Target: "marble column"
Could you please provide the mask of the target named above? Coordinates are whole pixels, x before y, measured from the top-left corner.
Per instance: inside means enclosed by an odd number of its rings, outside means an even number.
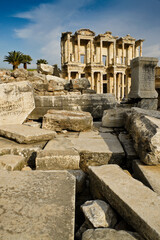
[[[94,72],[91,71],[91,89],[94,90]]]
[[[132,47],[132,58],[135,58],[135,44],[133,44]]]
[[[122,94],[121,99],[125,98],[124,97],[124,73],[122,73]]]
[[[78,35],[78,45],[77,49],[78,51],[77,50],[78,54],[78,62],[80,62],[80,37]]]
[[[68,71],[68,80],[71,80],[71,73],[72,72]]]
[[[140,58],[142,55],[142,42],[140,42]]]
[[[113,64],[116,65],[116,42],[114,42],[113,45]]]
[[[114,94],[116,98],[116,73],[114,73],[113,76],[113,82]]]
[[[90,43],[90,62],[92,65],[93,61],[93,40],[91,40]]]
[[[100,93],[103,93],[103,74],[104,73],[100,72]]]
[[[124,64],[124,43],[122,41],[122,64]]]
[[[110,43],[108,43],[108,66],[110,63]]]
[[[100,64],[103,64],[102,59],[102,40],[100,38]]]
[[[70,35],[68,33],[67,38],[67,60],[69,63],[70,59]]]

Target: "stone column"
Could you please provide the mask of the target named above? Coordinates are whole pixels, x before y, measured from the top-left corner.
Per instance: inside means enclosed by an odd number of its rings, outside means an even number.
[[[90,43],[90,62],[92,65],[93,61],[93,40],[91,40]]]
[[[78,54],[78,62],[80,62],[80,38],[78,34],[78,47],[77,48],[78,52],[77,50]]]
[[[132,58],[135,58],[135,44],[133,44],[132,47]]]
[[[128,80],[129,82],[128,78],[128,74],[126,74],[126,85],[125,94],[126,98],[128,98],[129,88],[129,84]]]
[[[122,73],[122,94],[121,99],[125,98],[124,97],[124,73]]]
[[[140,42],[140,57],[142,57],[142,42]]]
[[[94,72],[91,71],[91,89],[94,90]]]
[[[157,58],[147,57],[136,57],[138,58],[134,58],[131,62],[131,90],[129,96],[129,98],[142,98],[149,98],[149,99],[153,98],[157,98],[157,93],[155,90],[155,68],[158,62],[158,60]]]
[[[102,40],[100,38],[100,64],[103,64],[102,59]]]
[[[108,43],[108,66],[110,63],[110,43]]]
[[[67,61],[70,62],[70,34],[68,34],[67,37]]]
[[[68,80],[71,80],[71,73],[72,72],[68,71]]]
[[[120,100],[120,87],[121,77],[121,73],[118,73],[117,86],[117,99]]]
[[[116,65],[116,42],[114,40],[113,45],[113,64]]]
[[[114,94],[116,98],[116,73],[114,71],[113,78],[113,82]]]
[[[81,77],[81,73],[79,71],[78,76],[79,80]]]
[[[100,93],[103,93],[103,74],[104,73],[100,72]]]
[[[64,44],[61,40],[61,65],[65,64],[64,63],[64,59],[63,54],[64,48],[63,44]]]
[[[122,64],[124,64],[124,42],[122,42]]]

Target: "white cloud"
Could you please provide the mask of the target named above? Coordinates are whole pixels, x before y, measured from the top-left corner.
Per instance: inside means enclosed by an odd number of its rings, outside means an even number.
[[[22,39],[27,42],[33,51],[39,52],[38,57],[47,59],[50,64],[58,63],[60,66],[60,42],[61,32],[69,31],[73,32],[80,28],[89,28],[97,33],[103,33],[109,30],[113,32],[113,35],[123,36],[129,33],[136,38],[144,38],[147,40],[144,44],[144,54],[147,56],[160,57],[160,47],[159,43],[160,35],[160,23],[152,21],[151,13],[153,10],[149,5],[153,5],[152,1],[146,0],[141,0],[141,2],[136,0],[132,6],[125,0],[123,0],[111,7],[107,8],[104,3],[104,8],[98,9],[90,9],[86,7],[93,3],[97,0],[83,0],[79,1],[71,0],[61,0],[54,3],[46,4],[42,4],[28,12],[20,13],[14,17],[28,19],[29,23],[22,29],[15,29],[15,33],[17,37]],[[154,5],[154,9],[156,9],[159,2],[155,0]],[[138,1],[138,6],[136,3]]]

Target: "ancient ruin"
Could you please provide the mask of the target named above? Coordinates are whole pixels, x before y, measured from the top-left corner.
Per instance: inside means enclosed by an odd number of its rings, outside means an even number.
[[[92,79],[88,72],[83,73],[81,66],[76,74],[70,73],[70,79],[55,76],[53,66],[41,64],[37,71],[32,72],[22,69],[0,72],[0,157],[0,181],[1,185],[0,192],[0,240],[92,240],[160,240],[160,115],[154,79],[155,70],[158,60],[154,58],[138,57],[131,60],[131,91],[122,89],[122,85],[112,86],[110,93],[102,93],[102,81],[98,82],[96,90]],[[138,54],[138,47],[141,46],[142,40],[136,41],[130,37],[118,39],[108,33],[94,37],[93,31],[81,31],[74,36],[78,37],[79,48],[82,43],[88,54],[86,58],[91,60],[92,44],[100,44],[101,54],[103,62],[104,46],[107,50],[107,62],[102,72],[102,64],[88,63],[88,69],[92,69],[95,74],[96,66],[101,76],[107,74],[107,89],[111,89],[108,84],[112,82],[111,71],[114,76],[113,68],[122,79],[126,71],[130,71],[130,65],[109,65],[115,57],[111,49],[117,46],[120,58],[122,53],[122,64]],[[81,49],[78,56],[74,50],[74,57],[69,51],[64,57],[70,56],[72,59],[80,57]],[[73,39],[70,33],[64,33],[62,39]],[[67,62],[65,66],[73,66],[72,62]],[[118,101],[128,95],[128,100]],[[69,40],[65,43],[68,47]],[[94,90],[99,91],[98,95]]]
[[[88,29],[81,29],[72,34],[72,32],[68,32],[62,33],[61,42],[61,56],[62,74],[63,78],[70,80],[85,77],[90,81],[91,85],[91,89],[95,90],[98,93],[114,93],[114,94],[118,100],[122,99],[127,97],[130,90],[131,83],[130,60],[136,57],[142,56],[142,44],[144,40],[142,39],[137,40],[128,34],[124,37],[120,37],[120,38],[113,36],[111,32],[105,32],[104,34],[100,34],[96,36],[94,32]]]

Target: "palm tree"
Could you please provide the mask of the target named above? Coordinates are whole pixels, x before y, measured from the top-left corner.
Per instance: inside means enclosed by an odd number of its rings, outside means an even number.
[[[18,67],[22,62],[23,58],[23,54],[19,51],[12,51],[7,53],[10,55],[4,57],[4,62],[8,62],[8,63],[13,65],[13,70],[17,69]]]
[[[48,64],[47,60],[43,59],[41,59],[37,60],[37,63],[35,64],[40,65],[41,63],[45,64]]]
[[[22,62],[25,70],[26,68],[27,70],[27,64],[31,64],[32,58],[28,55],[23,55],[23,59]]]

